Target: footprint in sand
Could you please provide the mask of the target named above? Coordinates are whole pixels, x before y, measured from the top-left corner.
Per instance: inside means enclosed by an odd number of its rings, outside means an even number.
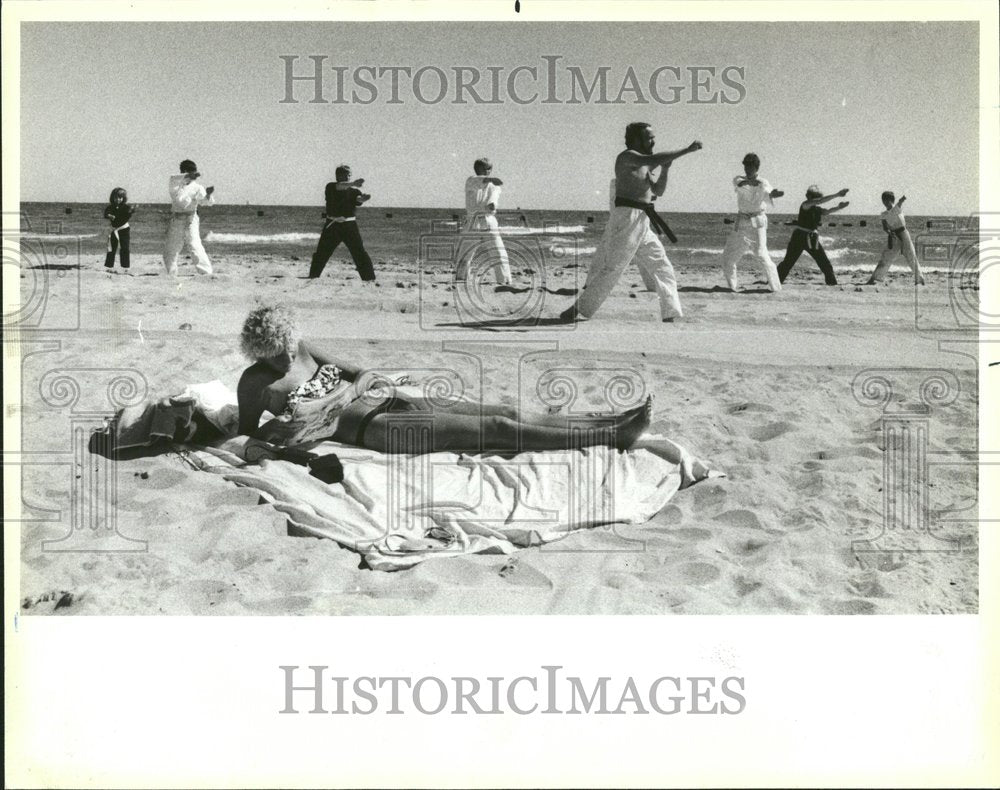
[[[669,534],[673,535],[685,541],[696,542],[707,540],[711,538],[713,534],[711,531],[704,529],[691,527],[693,528],[683,528],[670,530]]]
[[[461,557],[453,557],[428,560],[425,564],[427,569],[428,575],[437,581],[457,587],[479,587],[493,575],[489,569],[474,561]]]
[[[732,553],[739,556],[747,557],[752,555],[768,545],[768,542],[759,540],[749,539],[737,543],[732,549]]]
[[[793,426],[786,421],[775,422],[753,429],[749,434],[752,439],[759,442],[765,442],[776,438],[792,430]]]
[[[883,453],[876,449],[864,446],[858,447],[853,447],[847,446],[820,451],[816,453],[815,458],[821,461],[826,460],[832,460],[850,457],[860,457],[878,459],[883,458]]]
[[[726,499],[728,495],[727,490],[720,485],[707,485],[703,483],[694,487],[695,510],[700,510],[717,505],[721,505]]]
[[[187,478],[183,471],[167,468],[158,468],[149,471],[147,479],[141,479],[140,485],[144,488],[150,488],[160,490],[170,488],[179,484]],[[140,479],[141,478],[137,478],[137,483]]]
[[[529,564],[512,556],[498,571],[498,575],[506,582],[513,585],[543,589],[553,589],[554,585],[550,578]]]
[[[743,402],[735,404],[726,408],[726,412],[731,415],[735,415],[745,413],[756,413],[773,412],[776,410],[768,404],[749,402]]]
[[[262,501],[260,493],[254,489],[248,488],[235,488],[211,493],[204,501],[206,506],[215,507],[222,507],[230,505],[243,506],[255,506]]]
[[[684,581],[689,584],[698,585],[707,584],[716,581],[721,575],[720,569],[714,565],[702,562],[692,562],[681,566],[679,570]]]
[[[865,600],[843,600],[841,601],[826,601],[823,605],[824,612],[827,614],[840,615],[868,615],[876,613],[876,608],[873,602]]]
[[[248,606],[253,612],[267,615],[298,614],[308,611],[313,607],[314,599],[305,595],[291,595],[285,597],[255,601]]]
[[[762,582],[750,580],[742,576],[738,576],[733,579],[733,583],[738,597],[744,597],[755,591],[763,586]]]
[[[715,517],[714,521],[733,527],[749,529],[764,530],[763,526],[755,513],[745,509],[737,509],[724,512]]]

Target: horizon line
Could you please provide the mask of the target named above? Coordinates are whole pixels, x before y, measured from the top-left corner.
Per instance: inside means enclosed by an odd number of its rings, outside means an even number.
[[[315,208],[321,211],[323,207],[321,203],[295,203],[277,204],[220,202],[210,206],[203,206],[207,209],[228,207],[261,208]],[[600,213],[607,214],[611,209],[526,208],[517,207],[509,209],[498,209],[497,216],[519,212],[587,213],[596,214]],[[369,204],[358,209],[373,209],[385,211],[404,210],[439,211],[462,215],[465,211],[465,207],[381,206]],[[27,203],[69,206],[105,206],[108,201],[64,201],[42,200],[19,200],[21,204]],[[666,214],[736,214],[736,210],[703,210],[663,209],[657,213]],[[957,214],[938,211],[929,213],[907,213],[906,216],[921,217],[933,217],[937,216],[953,218],[979,216],[982,212],[975,211]],[[881,212],[872,213],[858,213],[838,212],[838,216],[849,217],[878,216]],[[793,214],[797,213],[797,207],[786,211],[778,210],[766,212],[770,215]],[[145,202],[138,205],[160,206],[169,208],[170,202]]]

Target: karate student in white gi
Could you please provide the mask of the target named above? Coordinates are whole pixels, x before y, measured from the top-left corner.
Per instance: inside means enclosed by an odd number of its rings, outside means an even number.
[[[866,284],[871,285],[876,283],[884,277],[893,262],[902,254],[908,262],[919,285],[926,285],[911,237],[905,223],[905,217],[901,211],[906,198],[905,194],[896,203],[894,193],[890,191],[882,192],[881,198],[886,210],[881,214],[882,226],[887,235],[887,246],[882,252],[879,263]]]
[[[675,241],[670,229],[654,209],[652,201],[663,195],[668,181],[668,170],[675,159],[703,148],[698,140],[682,150],[653,154],[655,136],[649,123],[630,123],[625,130],[626,149],[617,155],[615,163],[615,199],[603,236],[589,268],[585,285],[575,304],[562,313],[560,317],[563,321],[586,320],[593,316],[612,291],[625,267],[633,260],[637,263],[644,283],[658,294],[662,321],[669,322],[683,316],[674,271],[658,235],[662,234]],[[660,167],[659,175],[654,178],[653,171]]]
[[[474,259],[485,255],[498,285],[511,285],[512,279],[508,256],[500,233],[496,212],[503,181],[492,176],[492,164],[485,156],[474,162],[474,175],[467,178],[465,186],[466,218],[459,242],[455,278],[456,282],[465,282],[468,278],[469,269]]]
[[[760,161],[756,154],[748,153],[743,160],[745,175],[734,177],[733,182],[737,197],[738,214],[734,228],[728,237],[723,254],[723,272],[729,288],[734,292],[738,291],[737,263],[747,254],[753,257],[762,265],[771,291],[776,293],[782,289],[778,270],[767,249],[767,206],[773,206],[773,199],[783,196],[783,192],[773,188],[766,180],[758,177]]]
[[[185,160],[180,163],[180,175],[170,176],[168,188],[171,202],[171,216],[166,238],[163,259],[166,270],[169,275],[177,275],[177,258],[185,245],[195,258],[196,270],[203,274],[212,274],[212,264],[201,242],[197,209],[199,205],[213,205],[214,186],[205,187],[196,181],[200,176],[195,163],[190,160]]]

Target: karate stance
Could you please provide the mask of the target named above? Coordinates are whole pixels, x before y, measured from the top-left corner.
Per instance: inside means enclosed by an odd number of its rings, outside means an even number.
[[[203,274],[212,274],[212,264],[201,242],[198,212],[198,205],[213,205],[214,186],[205,187],[196,182],[200,175],[194,162],[190,160],[185,160],[180,163],[180,175],[170,176],[168,188],[171,201],[171,218],[168,228],[163,259],[167,273],[172,276],[177,275],[177,259],[182,249],[186,246],[195,258],[196,270]]]
[[[351,180],[351,168],[341,164],[335,171],[336,181],[327,184],[325,190],[326,209],[324,216],[326,221],[311,262],[309,278],[318,278],[338,245],[343,241],[351,255],[361,279],[367,282],[375,281],[376,277],[371,259],[365,248],[356,222],[355,211],[358,206],[369,200],[371,196],[360,191],[365,179]]]
[[[129,222],[137,207],[131,206],[128,202],[127,193],[124,188],[116,187],[110,194],[109,203],[104,210],[104,217],[110,221],[110,230],[105,261],[105,267],[113,270],[116,253],[120,253],[120,263],[123,270],[130,270],[130,226]]]
[[[663,194],[667,185],[669,167],[675,159],[703,148],[698,140],[682,150],[653,154],[655,138],[652,128],[647,123],[633,123],[626,126],[625,137],[626,150],[618,154],[615,163],[615,200],[602,238],[589,269],[584,289],[574,304],[559,316],[563,321],[584,320],[591,318],[610,294],[626,266],[634,259],[648,288],[656,291],[659,298],[661,318],[666,323],[683,316],[674,271],[657,234],[661,233],[675,240],[668,226],[654,210],[652,201]],[[661,172],[655,179],[651,172],[659,166]]]
[[[824,276],[826,285],[838,285],[835,273],[822,245],[818,229],[823,216],[842,210],[848,206],[849,202],[842,202],[830,209],[823,209],[821,204],[846,195],[849,189],[843,189],[836,193],[824,196],[818,186],[812,185],[807,189],[805,201],[800,205],[798,217],[783,260],[778,269],[780,283],[784,282],[803,251],[807,251],[816,262]]]
[[[911,237],[905,223],[905,217],[901,211],[906,198],[904,194],[896,203],[894,193],[890,191],[882,192],[881,198],[886,210],[881,214],[882,226],[887,235],[887,246],[881,253],[880,262],[865,285],[875,284],[884,277],[893,262],[902,254],[911,267],[917,284],[925,286],[925,280],[921,272],[919,263]]]
[[[771,292],[781,291],[781,284],[777,269],[768,252],[766,235],[767,227],[766,207],[773,205],[773,199],[783,196],[783,192],[773,188],[766,180],[758,177],[760,161],[756,154],[748,153],[743,160],[745,175],[734,177],[733,182],[738,204],[738,214],[733,231],[728,236],[723,255],[723,272],[729,288],[734,292],[738,291],[737,265],[744,256],[751,255],[763,266]]]
[[[481,253],[486,256],[498,285],[510,285],[512,280],[508,257],[499,229],[496,213],[502,182],[499,178],[492,177],[492,163],[484,157],[474,161],[474,175],[467,178],[465,186],[466,220],[458,246],[458,260],[455,273],[456,282],[467,281],[470,265]]]

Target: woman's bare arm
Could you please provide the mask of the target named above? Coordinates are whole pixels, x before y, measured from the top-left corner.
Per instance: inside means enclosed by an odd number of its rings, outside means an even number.
[[[342,378],[349,381],[355,381],[359,375],[363,372],[362,368],[334,357],[318,349],[313,345],[302,342],[306,349],[319,366],[332,364],[337,366],[341,372]]]
[[[804,205],[807,207],[813,207],[829,201],[839,197],[843,197],[847,194],[849,190],[845,188],[835,193],[804,201]]]
[[[250,367],[242,375],[238,384],[237,391],[239,422],[238,432],[242,435],[250,435],[257,430],[261,416],[264,412],[263,399],[263,390],[266,385],[264,378],[257,373]]]
[[[825,208],[821,209],[822,214],[825,215],[831,214],[842,210],[848,206],[850,202],[843,201],[835,207],[833,207],[826,209]]]

